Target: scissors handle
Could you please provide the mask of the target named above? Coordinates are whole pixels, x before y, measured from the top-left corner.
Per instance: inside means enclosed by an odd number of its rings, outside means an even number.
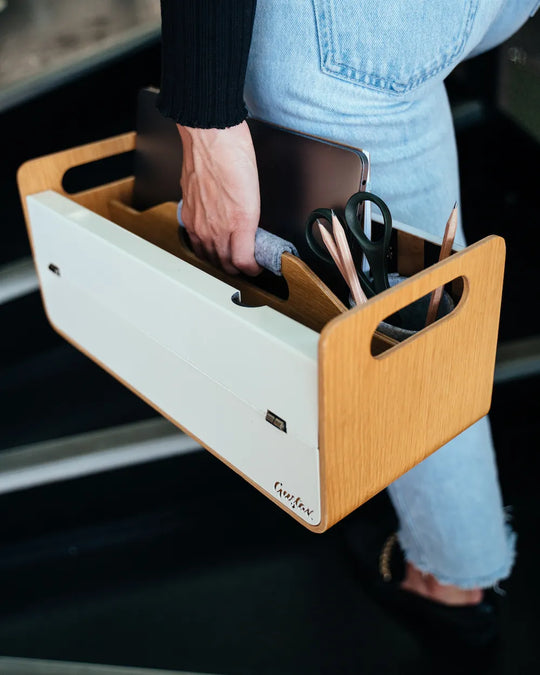
[[[358,242],[368,262],[373,280],[373,288],[376,294],[389,288],[387,269],[387,254],[392,232],[392,219],[390,211],[385,202],[375,194],[367,192],[357,192],[349,199],[345,208],[345,219],[349,228]],[[366,235],[358,218],[358,206],[367,200],[373,203],[380,209],[383,218],[384,230],[382,238],[374,241]]]
[[[335,215],[332,209],[324,208],[318,208],[311,212],[306,222],[306,239],[309,246],[313,252],[318,258],[331,265],[335,265],[336,263],[325,246],[319,243],[313,232],[313,227],[319,219],[325,220],[332,224],[332,217]],[[376,292],[370,279],[357,267],[356,272],[363,290],[368,297],[372,297]],[[350,240],[354,241],[354,236],[348,236]]]

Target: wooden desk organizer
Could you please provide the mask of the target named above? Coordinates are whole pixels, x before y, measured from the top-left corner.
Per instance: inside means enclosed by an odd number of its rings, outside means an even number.
[[[177,235],[175,204],[164,204],[141,213],[130,208],[133,177],[67,196],[61,184],[66,169],[134,149],[135,134],[131,133],[28,162],[19,169],[18,182],[48,320],[59,333],[241,475],[307,528],[321,533],[488,412],[491,398],[504,264],[504,240],[493,235],[420,272],[410,258],[409,279],[348,312],[332,294],[325,294],[296,259],[283,259],[283,271],[289,285],[289,301],[279,300],[244,282],[209,269],[189,252]],[[436,288],[461,277],[462,294],[454,311],[402,343],[390,347],[384,339],[372,337],[380,321]],[[239,288],[245,301],[268,306],[244,307],[232,302]],[[412,252],[423,246],[422,239],[403,233]]]

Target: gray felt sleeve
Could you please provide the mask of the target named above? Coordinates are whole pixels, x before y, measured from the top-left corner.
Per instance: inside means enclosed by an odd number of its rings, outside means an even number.
[[[294,245],[290,242],[259,227],[256,232],[254,253],[257,263],[262,267],[272,272],[277,275],[281,276],[281,257],[283,253],[288,252],[298,257],[298,252]],[[182,200],[178,205],[177,214],[179,225],[184,226],[181,217]]]

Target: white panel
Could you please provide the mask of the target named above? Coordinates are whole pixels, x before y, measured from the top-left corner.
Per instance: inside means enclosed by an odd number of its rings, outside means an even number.
[[[318,334],[268,307],[246,308],[235,305],[230,298],[236,290],[50,190],[28,199],[40,278],[44,281],[60,281],[77,287],[187,361],[263,414],[268,409],[286,420],[288,433],[311,445],[317,445],[317,356]],[[61,278],[56,277],[47,269],[51,261],[61,269]]]
[[[54,193],[43,193],[28,199],[38,267],[48,313],[52,323],[134,388],[270,494],[278,498],[310,524],[320,523],[319,468],[317,441],[316,372],[316,333],[266,307],[250,311],[228,302],[235,290]],[[267,407],[287,420],[287,434],[277,429],[264,420]],[[47,269],[51,262],[60,268],[60,277]],[[191,362],[180,357],[185,350]]]
[[[176,420],[269,493],[276,496],[276,483],[280,483],[284,490],[299,497],[314,512],[309,515],[300,513],[308,523],[316,524],[320,521],[318,452],[316,447],[310,447],[266,422],[265,416],[247,405],[221,386],[140,331],[117,314],[102,306],[93,298],[55,277],[45,285],[46,304],[51,321],[101,362],[110,366],[117,375],[156,404],[164,413]]]

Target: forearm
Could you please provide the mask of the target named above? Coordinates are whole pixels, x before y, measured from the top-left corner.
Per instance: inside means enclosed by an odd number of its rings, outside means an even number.
[[[243,90],[256,4],[256,0],[161,0],[162,16],[162,81],[158,107],[164,116],[171,117],[182,126],[205,128],[223,128],[237,125],[246,118],[247,113],[243,98]]]

